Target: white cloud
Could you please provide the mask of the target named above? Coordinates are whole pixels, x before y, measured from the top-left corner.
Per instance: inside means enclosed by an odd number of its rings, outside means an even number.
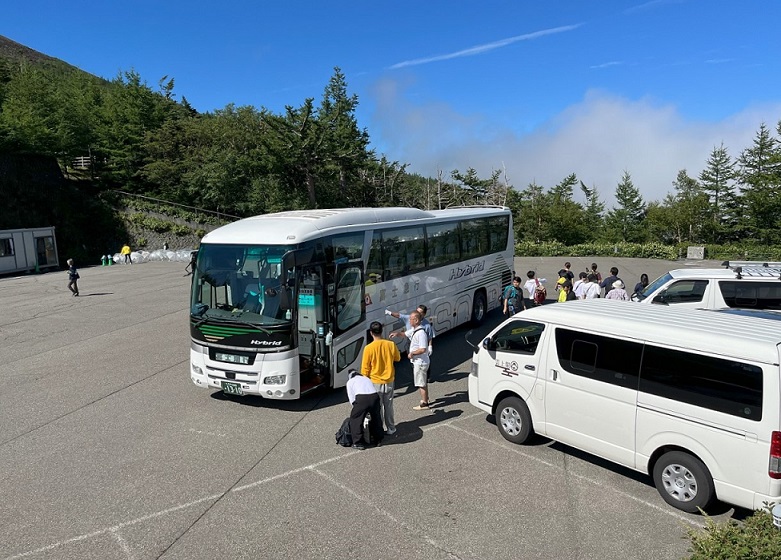
[[[445,103],[412,105],[403,97],[403,85],[387,79],[375,87],[376,111],[369,126],[376,148],[390,159],[411,164],[408,171],[435,178],[439,169],[447,176],[454,169],[475,168],[480,176],[488,177],[492,170],[506,168],[509,181],[518,189],[523,189],[532,181],[548,189],[573,172],[588,186],[596,186],[609,209],[613,204],[615,187],[626,169],[646,201],[661,200],[670,191],[679,170],[686,169],[690,176],[697,178],[714,147],[724,144],[733,158],[750,145],[763,121],[773,129],[781,116],[781,104],[748,107],[718,122],[687,121],[674,106],[648,98],[627,99],[596,90],[587,92],[580,102],[567,108],[554,118],[528,133],[516,132],[524,130],[524,123],[491,122],[482,114],[457,114]]]

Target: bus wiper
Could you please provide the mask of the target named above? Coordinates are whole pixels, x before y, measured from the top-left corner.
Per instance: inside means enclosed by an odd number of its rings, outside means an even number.
[[[257,324],[235,318],[228,318],[217,316],[212,316],[210,317],[205,317],[196,323],[195,326],[199,325],[206,320],[210,320],[214,322],[225,323],[235,323],[258,330],[264,334],[269,335],[271,334],[271,332]]]

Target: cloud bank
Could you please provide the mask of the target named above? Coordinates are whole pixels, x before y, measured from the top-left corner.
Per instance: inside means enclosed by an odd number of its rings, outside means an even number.
[[[533,181],[548,189],[573,172],[588,186],[596,187],[609,208],[613,207],[615,187],[626,170],[646,201],[661,200],[674,189],[672,184],[681,168],[696,179],[713,149],[723,143],[733,158],[750,145],[763,122],[774,131],[781,116],[781,104],[751,106],[718,122],[687,121],[674,106],[650,98],[628,99],[597,90],[586,91],[581,101],[568,107],[553,118],[527,133],[524,123],[492,122],[481,114],[459,115],[444,103],[414,104],[405,99],[403,86],[393,79],[378,82],[373,92],[375,109],[369,128],[377,151],[390,159],[409,164],[408,171],[435,178],[439,169],[447,175],[454,169],[475,168],[481,177],[488,177],[493,170],[505,168],[510,183],[520,191]]]

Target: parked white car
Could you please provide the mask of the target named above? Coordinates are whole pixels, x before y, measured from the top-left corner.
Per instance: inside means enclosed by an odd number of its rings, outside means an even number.
[[[646,304],[657,304],[709,309],[730,308],[781,310],[781,267],[747,266],[733,269],[679,269],[670,271],[650,283],[642,293],[633,295],[632,300]]]

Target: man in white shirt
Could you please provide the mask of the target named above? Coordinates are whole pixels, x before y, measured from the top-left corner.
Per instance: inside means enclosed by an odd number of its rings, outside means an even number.
[[[382,425],[380,403],[380,398],[374,385],[368,377],[362,375],[352,368],[349,372],[349,378],[346,386],[349,402],[353,405],[350,416],[350,432],[353,442],[352,447],[359,450],[366,449],[366,443],[363,431],[364,423],[367,413],[371,415],[372,420],[370,424],[372,431],[371,435],[374,442],[379,443],[384,435]]]
[[[528,278],[523,287],[528,294],[528,298],[524,298],[523,310],[534,307],[534,296],[537,286],[546,282],[545,278],[537,279],[534,271],[527,271],[527,278]]]
[[[600,297],[601,290],[600,285],[597,280],[597,276],[594,274],[589,274],[587,277],[587,282],[583,284],[582,291],[582,299],[592,299]]]
[[[428,351],[429,339],[425,329],[421,325],[423,318],[419,312],[416,311],[410,314],[410,322],[411,328],[405,332],[405,336],[409,339],[410,343],[408,353],[408,357],[413,367],[413,381],[415,386],[419,389],[421,397],[420,404],[412,408],[415,410],[429,410],[429,399],[427,378],[427,374],[430,364],[429,352]]]

